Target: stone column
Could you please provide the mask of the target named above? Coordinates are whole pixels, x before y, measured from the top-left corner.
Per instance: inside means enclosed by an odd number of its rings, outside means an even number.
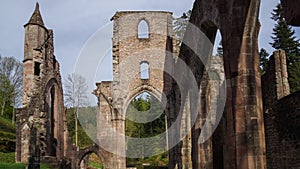
[[[224,168],[229,169],[266,169],[265,148],[265,142],[263,118],[262,107],[261,84],[259,69],[258,44],[257,38],[260,27],[258,20],[259,6],[259,1],[250,0],[244,3],[238,3],[234,1],[233,8],[233,18],[227,16],[227,22],[231,23],[230,26],[224,22],[223,32],[227,32],[227,34],[223,34],[223,42],[227,42],[224,46],[224,60],[227,83],[227,95],[226,112],[227,124],[225,140],[226,144],[225,157],[225,164]],[[240,12],[243,14],[236,14]]]

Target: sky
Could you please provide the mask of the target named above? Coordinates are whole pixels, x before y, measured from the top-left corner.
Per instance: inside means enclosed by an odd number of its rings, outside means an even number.
[[[55,55],[60,64],[63,81],[67,75],[75,71],[76,63],[85,61],[84,54],[88,48],[86,48],[87,44],[91,43],[95,40],[95,36],[103,39],[102,34],[106,34],[105,39],[101,43],[102,48],[94,47],[95,52],[101,53],[102,58],[98,58],[98,62],[93,64],[98,68],[95,71],[97,75],[93,75],[94,80],[88,80],[89,86],[91,93],[95,86],[95,82],[111,80],[111,73],[105,71],[111,70],[111,55],[110,51],[111,47],[111,39],[112,23],[110,20],[116,11],[137,10],[148,10],[169,11],[173,12],[173,17],[178,17],[184,12],[192,8],[194,0],[163,0],[159,1],[139,0],[112,0],[108,1],[100,0],[53,0],[49,1],[43,0],[39,0],[40,10],[46,27],[54,30],[54,35]],[[13,56],[21,61],[23,60],[24,30],[23,25],[27,23],[33,12],[35,7],[36,0],[11,0],[7,1],[2,1],[0,7],[0,52],[1,56]],[[270,18],[272,9],[274,9],[279,0],[262,0],[260,14],[261,28],[259,36],[259,48],[265,48],[270,54],[274,51],[268,43],[272,41],[271,36],[274,23]],[[297,38],[300,38],[300,28],[295,27]],[[216,43],[219,42],[220,37],[217,36]],[[82,64],[88,67],[87,64]],[[80,68],[85,70],[85,67]],[[92,59],[90,62],[94,62]]]

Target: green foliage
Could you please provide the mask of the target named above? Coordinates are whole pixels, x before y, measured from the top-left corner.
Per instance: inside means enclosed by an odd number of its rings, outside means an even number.
[[[26,165],[24,164],[19,163],[15,163],[15,152],[8,153],[4,153],[0,152],[0,168],[3,169],[25,169]],[[52,169],[54,168],[50,166],[51,165],[41,163],[40,166],[41,169]]]
[[[92,139],[87,135],[85,130],[88,130],[88,132],[95,136],[96,136],[96,119],[96,111],[94,107],[88,107],[86,108],[79,108],[79,111],[78,116],[80,120],[78,120],[78,146],[81,148],[89,147],[90,146],[94,143]],[[71,137],[74,144],[75,142],[75,123],[74,112],[74,108],[69,108],[67,111],[67,118],[68,124],[67,122],[69,134]],[[84,125],[86,126],[82,126],[82,124]]]
[[[0,161],[4,163],[15,163],[15,152],[7,153],[0,152]]]
[[[13,107],[11,106],[12,100],[9,98],[13,97],[12,95],[14,91],[13,85],[12,85],[7,77],[1,74],[0,75],[0,108],[1,112],[3,109],[3,116],[10,119],[12,118]],[[2,111],[1,114],[2,116]]]
[[[1,115],[11,119],[14,121],[14,114],[13,107],[18,107],[21,105],[22,89],[23,66],[21,62],[17,60],[13,57],[1,57],[0,55],[0,105]]]
[[[275,36],[272,36],[273,42],[269,44],[271,44],[273,48],[277,49],[281,49],[285,50],[286,54],[287,62],[287,66],[289,78],[288,79],[290,84],[291,92],[296,92],[294,91],[300,90],[299,82],[300,80],[300,74],[298,73],[300,68],[299,66],[300,58],[300,51],[299,47],[300,47],[299,39],[298,39],[294,36],[295,32],[286,22],[283,16],[283,10],[281,4],[278,4],[272,13],[272,19],[277,22],[274,27],[273,30],[273,35]]]
[[[261,48],[259,52],[260,64],[260,71],[262,76],[265,72],[267,67],[267,66],[269,58],[269,53],[267,53],[267,51],[263,48]]]
[[[168,152],[164,152],[164,153],[154,156],[145,158],[143,159],[139,159],[127,158],[127,166],[133,166],[138,168],[136,169],[149,169],[154,168],[152,169],[163,168],[167,168],[168,162]],[[146,163],[150,165],[148,166],[143,166],[143,164],[147,164]]]
[[[25,164],[17,163],[8,163],[0,162],[0,168],[3,169],[25,169],[26,167],[26,165]]]
[[[158,135],[166,131],[165,118],[165,113],[163,108],[159,100],[158,100],[153,96],[148,93],[142,93],[142,94],[133,99],[127,109],[126,116],[126,120],[125,131],[126,135],[132,138],[141,138],[154,137],[159,138]],[[141,156],[141,159],[135,159],[127,158],[127,165],[136,165],[134,166],[140,165],[143,163],[148,163],[151,165],[167,165],[168,161],[167,152],[163,153],[163,154],[152,157],[147,157],[143,158],[142,155],[144,150],[150,149],[154,149],[158,153],[165,151],[166,143],[166,138],[162,137],[159,141],[159,139],[152,143],[152,147],[145,147],[145,145],[140,145],[140,149],[138,144],[135,140],[131,139],[126,139],[127,154],[129,150],[131,154],[136,154]],[[146,122],[144,123],[136,122],[137,116],[139,120]],[[158,148],[160,147],[164,147],[164,149]]]
[[[40,165],[40,169],[53,169],[53,167],[48,164],[45,164],[41,163]]]
[[[14,134],[15,134],[15,126],[13,125],[12,124],[10,120],[6,118],[0,116],[0,131],[8,132]]]
[[[5,153],[10,152],[14,152],[15,150],[15,144],[16,144],[15,140],[11,140],[7,139],[3,138],[5,139],[0,138],[0,151]]]
[[[94,168],[97,169],[103,169],[103,165],[98,163],[92,162],[94,161],[89,161],[89,166]]]
[[[11,121],[5,118],[0,116],[0,152],[14,152],[15,150],[15,126],[11,124]]]

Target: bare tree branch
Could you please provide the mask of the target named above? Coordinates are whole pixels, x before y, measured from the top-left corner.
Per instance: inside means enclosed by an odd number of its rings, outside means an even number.
[[[74,108],[75,129],[75,144],[77,147],[78,143],[78,126],[77,122],[78,118],[78,111],[80,107],[84,107],[88,105],[88,99],[87,94],[88,86],[86,82],[86,79],[80,75],[73,73],[71,74],[69,74],[65,82],[65,91],[64,95],[65,99],[65,104],[67,107],[71,107]]]

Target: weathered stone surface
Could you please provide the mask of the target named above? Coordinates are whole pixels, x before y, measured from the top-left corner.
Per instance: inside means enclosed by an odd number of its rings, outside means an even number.
[[[286,56],[284,51],[282,50],[278,50],[280,51],[275,51],[271,57],[270,57],[267,68],[265,73],[262,77],[263,99],[264,107],[264,111],[265,111],[271,107],[273,103],[282,98],[290,94],[290,89],[288,81],[288,75],[286,61]]]
[[[112,131],[116,131],[120,134],[124,134],[126,109],[131,100],[139,93],[146,91],[152,94],[159,99],[168,99],[166,109],[168,127],[172,126],[179,117],[180,121],[168,134],[168,142],[170,146],[178,138],[182,138],[178,144],[169,150],[169,169],[213,169],[217,168],[232,169],[264,169],[299,168],[300,164],[299,107],[300,95],[299,91],[289,96],[289,85],[284,51],[276,51],[271,58],[265,75],[260,80],[257,40],[260,25],[258,19],[259,1],[251,0],[242,1],[238,0],[196,0],[193,9],[190,22],[205,34],[210,41],[213,42],[218,28],[222,34],[223,57],[211,57],[209,45],[203,44],[204,40],[188,28],[187,34],[192,33],[192,39],[186,39],[179,52],[172,28],[172,13],[158,11],[118,12],[111,18],[114,22],[113,51],[113,82],[97,82],[97,89],[93,92],[98,98],[99,113],[97,117],[97,138],[100,143],[107,142],[108,148],[117,149],[119,156],[95,144],[83,150],[73,146],[68,135],[67,129],[59,64],[54,56],[53,31],[45,27],[38,8],[38,4],[29,22],[25,27],[23,90],[23,108],[18,110],[16,114],[16,162],[29,163],[30,168],[39,168],[39,161],[45,162],[60,168],[80,168],[80,163],[91,153],[97,154],[103,163],[105,169],[126,169],[126,163],[125,154],[125,139],[117,137]],[[217,110],[222,102],[222,90],[226,86],[226,108],[220,122],[211,137],[204,143],[198,143],[200,135],[210,133],[217,122]],[[138,25],[141,20],[145,20],[149,27],[149,38],[138,38]],[[149,78],[142,80],[140,67],[141,63],[148,63],[149,69]],[[195,78],[200,93],[192,93],[189,78]],[[182,60],[194,74],[189,77],[186,70],[176,68]],[[206,51],[201,61],[196,53],[202,50]],[[192,111],[198,103],[196,116]],[[206,130],[202,130],[204,124],[208,124]],[[196,94],[200,99],[193,99]],[[226,83],[220,84],[223,79]],[[215,72],[208,76],[209,72]],[[263,120],[263,111],[265,116]]]
[[[282,6],[283,6],[284,14],[286,21],[289,25],[296,26],[300,26],[300,12],[299,10],[300,0],[281,0]]]
[[[110,131],[112,127],[119,134],[125,134],[125,119],[127,107],[135,96],[143,92],[148,92],[152,94],[160,100],[171,90],[171,84],[165,85],[165,83],[171,83],[171,79],[166,73],[172,74],[172,69],[168,68],[172,66],[174,45],[177,43],[173,39],[174,35],[172,25],[172,13],[159,11],[127,11],[123,12],[117,12],[112,19],[114,21],[113,40],[113,82],[102,82],[97,84],[97,88],[94,93],[98,97],[99,115],[105,117],[105,119],[98,118],[98,128],[102,128],[98,132],[98,140],[101,144],[107,142],[111,137],[116,142],[110,142],[105,145],[117,152],[125,155],[125,138],[119,138]],[[112,154],[112,153],[103,158],[108,168],[112,168],[121,169],[126,168],[126,158]],[[148,38],[138,38],[138,26],[141,20],[145,20],[149,27]],[[142,79],[140,67],[142,62],[149,64],[149,79]],[[166,86],[170,87],[167,90]],[[172,62],[165,62],[169,60]],[[172,64],[169,65],[164,63]]]
[[[226,109],[224,113],[224,125],[221,127],[224,134],[215,134],[220,136],[224,141],[221,147],[214,146],[214,148],[221,148],[213,151],[209,142],[204,145],[199,145],[194,140],[193,148],[199,146],[198,150],[192,151],[193,161],[193,168],[213,168],[212,161],[215,155],[222,158],[219,162],[225,165],[221,168],[232,169],[261,169],[266,168],[264,132],[262,105],[261,86],[258,59],[257,39],[260,26],[258,19],[260,1],[252,0],[241,1],[229,0],[231,1],[219,0],[212,1],[204,0],[196,0],[192,12],[190,22],[203,32],[212,43],[219,28],[222,37],[223,55],[227,88]],[[203,63],[199,60],[197,55],[183,44],[179,58],[185,61],[194,74],[199,86],[203,75],[204,64],[207,64],[205,58]],[[201,44],[202,41],[201,36],[194,34],[193,38],[185,40],[191,41],[191,44],[196,44],[194,51],[200,51],[205,50],[206,44]],[[195,128],[195,133],[199,135],[201,132],[201,124],[194,124],[200,128]],[[223,150],[223,155],[213,154],[213,152],[220,152]],[[209,59],[209,51],[204,57]],[[205,112],[201,110],[200,116]],[[194,100],[186,100],[187,103]],[[193,137],[198,138],[194,133]],[[176,104],[180,104],[179,99]],[[187,32],[192,31],[188,29]]]
[[[43,21],[40,14],[38,2],[36,8],[29,22],[25,26],[24,62],[23,85],[23,107],[17,111],[16,118],[16,161],[19,162],[28,163],[30,167],[36,168],[34,165],[39,163],[44,157],[49,156],[53,157],[53,160],[58,162],[66,156],[69,143],[67,141],[66,137],[68,137],[67,131],[65,111],[63,100],[63,95],[59,64],[55,58],[54,54],[53,39],[53,31],[44,27]]]
[[[281,50],[274,52],[269,61],[266,72],[262,77],[263,98],[264,112],[265,131],[266,139],[266,146],[267,168],[270,169],[293,168],[300,168],[300,151],[299,147],[300,143],[300,136],[298,131],[300,127],[299,125],[300,115],[300,92],[297,92],[290,95],[288,80],[288,76],[287,69],[285,52]]]

